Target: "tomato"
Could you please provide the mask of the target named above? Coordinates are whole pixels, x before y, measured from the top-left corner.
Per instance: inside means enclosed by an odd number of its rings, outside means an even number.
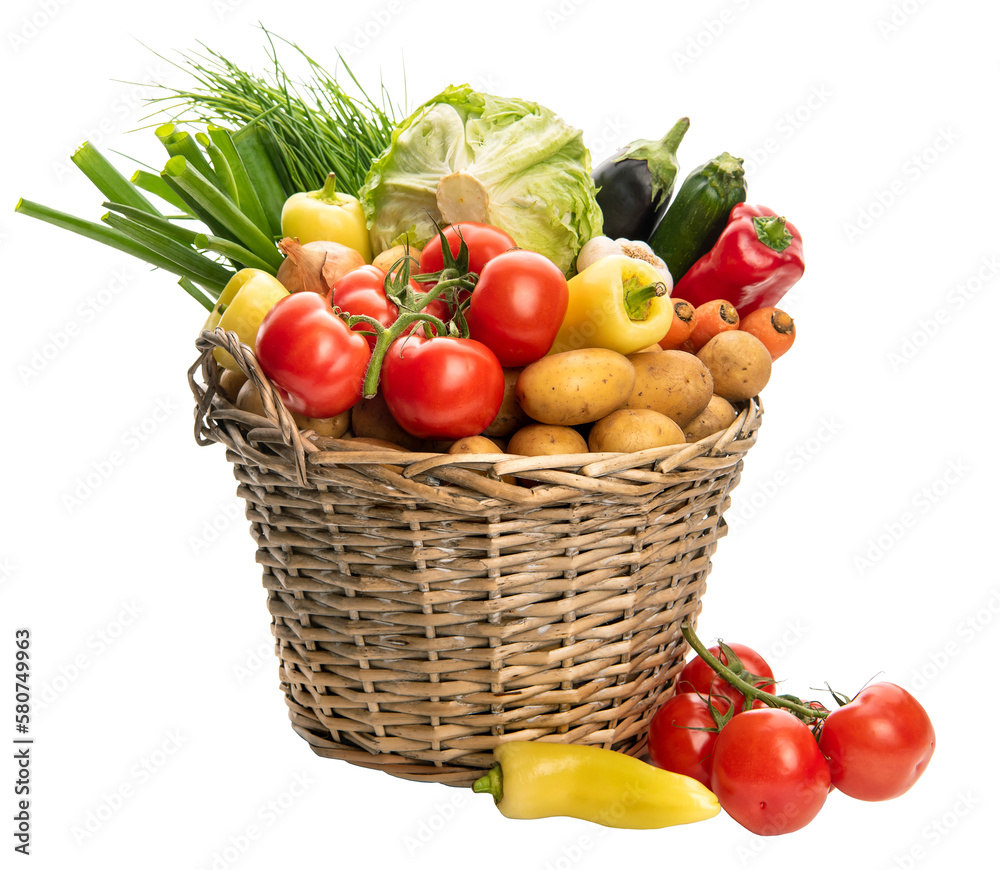
[[[647,738],[649,757],[654,766],[691,777],[710,788],[710,775],[712,755],[718,734],[714,718],[707,702],[696,694],[687,693],[674,695],[658,708],[650,721]]]
[[[494,353],[483,344],[471,339],[447,337],[428,338],[415,334],[397,339],[390,345],[381,367],[381,391],[392,416],[408,433],[423,438],[455,439],[481,433],[494,419],[500,407],[504,391],[504,371]]]
[[[728,703],[715,703],[714,699],[720,696],[732,702],[734,713],[738,714],[743,711],[746,699],[739,691],[714,672],[704,660],[696,656],[685,665],[678,679],[677,693],[695,692],[707,697],[711,694],[716,707],[723,711],[730,709]],[[766,692],[775,694],[774,676],[770,667],[761,655],[748,646],[738,643],[725,644],[738,656],[744,667],[749,673],[761,679],[754,681],[754,685]],[[724,664],[729,665],[728,659],[719,645],[708,648],[710,652]]]
[[[257,334],[255,352],[263,372],[276,387],[287,409],[316,419],[334,416],[352,407],[361,398],[365,373],[371,353],[365,337],[353,331],[333,311],[325,298],[315,293],[296,293],[279,300],[263,318]]]
[[[907,691],[892,683],[880,682],[867,687],[845,706],[833,710],[823,723],[818,746],[829,762],[834,786],[847,795],[862,800],[877,801],[895,798],[909,790],[926,768],[934,751],[936,738],[929,716],[917,700]]]
[[[466,316],[471,337],[482,342],[492,349],[504,367],[520,367],[539,359],[548,352],[560,328],[568,306],[569,294],[567,282],[561,270],[544,255],[524,250],[514,250],[498,255],[487,263],[473,292]]]
[[[365,265],[349,272],[339,278],[330,292],[331,304],[352,315],[365,315],[373,318],[386,327],[392,326],[398,316],[398,308],[386,295],[384,287],[386,272],[372,265]],[[368,324],[360,323],[350,328],[364,333],[370,347],[374,348],[377,337]]]
[[[452,254],[457,258],[460,248],[461,240],[464,240],[469,252],[469,270],[480,276],[487,262],[498,255],[516,246],[514,241],[504,230],[491,225],[473,222],[459,222],[443,228],[442,233],[448,241]],[[441,271],[444,265],[441,234],[436,234],[427,243],[419,255],[419,273],[432,273]]]
[[[792,714],[777,708],[747,710],[733,717],[721,730],[714,748],[710,784],[722,807],[735,821],[758,835],[776,835],[798,830],[810,822],[824,805],[831,783],[830,769],[810,729]]]

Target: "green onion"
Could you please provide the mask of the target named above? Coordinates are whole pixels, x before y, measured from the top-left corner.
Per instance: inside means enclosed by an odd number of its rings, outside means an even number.
[[[183,277],[188,273],[178,263],[140,243],[133,238],[104,223],[97,223],[85,220],[28,200],[19,199],[14,211],[45,222],[106,245],[143,260],[153,266]],[[226,281],[200,281],[206,290],[217,298],[233,273],[227,273]]]
[[[161,141],[170,156],[183,156],[191,166],[208,180],[211,185],[220,190],[223,184],[198,146],[196,139],[187,131],[179,130],[172,124],[165,124],[156,130],[156,134]],[[169,130],[169,135],[164,134]]]
[[[224,266],[187,246],[131,219],[114,213],[108,213],[101,218],[105,223],[136,241],[150,251],[177,264],[180,269],[179,274],[224,287],[233,273]]]
[[[135,186],[127,179],[88,141],[83,143],[70,157],[73,162],[101,192],[107,199],[125,204],[152,214],[159,214],[159,210],[143,196]]]
[[[257,257],[253,252],[238,244],[227,239],[199,233],[193,241],[195,247],[221,254],[243,267],[260,269],[274,275],[276,270],[267,262]]]
[[[216,125],[208,125],[208,135],[227,163],[232,173],[236,194],[236,201],[243,212],[266,234],[274,235],[266,217],[253,182],[228,130]],[[280,214],[279,216],[279,234],[280,232]]]
[[[239,206],[238,197],[233,173],[225,157],[220,150],[204,132],[196,132],[195,137],[196,141],[205,151],[211,162],[212,168],[221,184],[220,189],[231,198]]]
[[[189,211],[189,207],[184,201],[164,180],[160,175],[139,169],[133,174],[131,181],[133,185],[155,195],[169,204],[181,211],[187,212],[191,217],[195,216]]]
[[[180,277],[178,283],[184,290],[210,312],[214,311],[214,303],[211,298],[205,295],[200,288],[189,279],[185,277]]]
[[[183,191],[193,198],[237,240],[276,270],[284,259],[271,238],[265,236],[257,226],[239,210],[231,200],[211,185],[209,181],[187,162],[183,156],[176,156],[168,160],[163,171],[164,177],[172,181]]]
[[[187,245],[193,245],[199,233],[181,226],[167,217],[159,215],[151,215],[140,210],[123,204],[105,201],[102,206],[132,220],[182,244]]]
[[[272,237],[280,237],[282,233],[281,226],[281,214],[286,198],[284,189],[266,150],[261,141],[256,124],[251,123],[237,130],[233,137],[235,146],[249,175],[252,179],[266,217]]]

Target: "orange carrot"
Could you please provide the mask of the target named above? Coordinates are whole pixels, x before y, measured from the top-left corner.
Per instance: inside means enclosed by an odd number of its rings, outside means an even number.
[[[695,353],[703,347],[712,337],[721,332],[738,329],[740,322],[740,317],[735,307],[725,299],[717,299],[701,304],[695,308],[693,321],[694,325],[688,341],[689,347],[684,347]]]
[[[776,360],[790,349],[795,339],[795,327],[793,319],[784,311],[774,307],[763,307],[748,314],[742,320],[739,328],[754,335],[766,346],[771,356],[772,361]]]
[[[673,299],[674,316],[667,334],[659,342],[660,348],[668,350],[677,349],[688,339],[694,327],[694,316],[695,310],[693,306],[684,299]]]

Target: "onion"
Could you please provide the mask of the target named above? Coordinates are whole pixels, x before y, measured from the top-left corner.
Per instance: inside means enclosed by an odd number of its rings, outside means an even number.
[[[364,265],[365,261],[359,252],[343,244],[327,241],[313,241],[301,246],[296,238],[286,237],[279,242],[279,247],[285,257],[276,274],[278,281],[291,293],[309,291],[325,295],[329,293],[337,280],[349,272]]]

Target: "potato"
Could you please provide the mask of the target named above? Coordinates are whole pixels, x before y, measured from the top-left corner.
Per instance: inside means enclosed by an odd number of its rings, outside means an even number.
[[[407,255],[407,247],[404,245],[396,245],[380,253],[373,259],[372,264],[384,272],[389,272],[395,263]],[[411,275],[419,274],[419,260],[420,250],[411,246],[409,249],[410,269]]]
[[[502,447],[492,440],[481,435],[464,437],[457,440],[447,449],[447,453],[454,455],[465,454],[484,454],[494,453],[501,454],[505,452]]]
[[[500,408],[494,419],[482,434],[488,437],[505,437],[530,421],[528,416],[519,405],[515,392],[515,385],[522,368],[504,368],[504,393]]]
[[[223,368],[219,377],[219,388],[225,398],[234,404],[242,387],[248,380],[247,376],[240,370],[236,370]]]
[[[631,393],[635,380],[635,371],[629,359],[615,351],[603,348],[583,348],[549,355],[526,366],[516,380],[515,395],[521,407],[532,419],[545,424],[571,426],[598,420],[622,405]]]
[[[507,453],[528,456],[556,455],[588,452],[587,444],[583,437],[576,430],[566,426],[532,423],[523,427],[513,434],[508,443]]]
[[[247,380],[239,390],[235,404],[238,409],[253,414],[263,417],[267,417],[266,411],[264,410],[261,398],[256,386],[252,381]]]
[[[734,421],[737,415],[736,411],[728,401],[720,396],[714,394],[705,409],[683,429],[687,442],[692,443],[728,428]]]
[[[681,428],[666,415],[653,410],[624,408],[614,411],[594,424],[588,435],[588,447],[593,452],[616,452],[629,453],[650,448],[684,443],[685,439]]]
[[[628,357],[635,370],[635,383],[630,395],[623,404],[623,408],[653,410],[665,415],[682,428],[697,416],[705,407],[713,394],[713,379],[706,366],[694,355],[682,350],[663,350],[652,353],[635,353]]]
[[[339,438],[345,434],[349,428],[351,415],[349,410],[335,416],[327,418],[312,418],[299,413],[293,413],[293,418],[301,430],[311,429],[318,435],[333,438]]]
[[[702,361],[712,374],[716,394],[730,401],[743,401],[758,395],[768,383],[771,372],[771,356],[765,345],[752,334],[738,330],[733,330],[718,334],[708,341],[696,355]]]
[[[351,410],[351,430],[356,437],[373,438],[397,444],[408,450],[415,451],[422,450],[425,444],[422,440],[405,431],[392,416],[380,392],[370,399],[361,399]]]

